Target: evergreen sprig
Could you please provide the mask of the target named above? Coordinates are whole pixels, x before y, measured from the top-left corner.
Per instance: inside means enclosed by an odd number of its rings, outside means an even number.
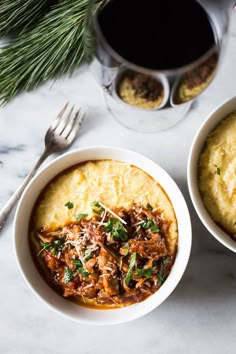
[[[0,53],[0,100],[3,105],[8,102],[20,92],[32,90],[44,81],[57,78],[64,74],[72,74],[83,58],[84,52],[84,43],[85,20],[90,0],[61,0],[47,13],[40,19],[34,28],[18,37],[12,42],[5,46]]]
[[[6,36],[10,34],[23,33],[33,25],[49,10],[51,5],[57,1],[49,0],[0,0],[0,36]]]

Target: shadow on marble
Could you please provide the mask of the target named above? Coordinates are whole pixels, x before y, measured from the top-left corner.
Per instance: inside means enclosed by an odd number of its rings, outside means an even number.
[[[98,128],[100,127],[101,123],[104,119],[105,114],[104,113],[104,109],[106,108],[102,108],[98,107],[97,109],[93,108],[94,109],[87,109],[86,115],[82,126],[81,129],[81,134],[83,134],[91,130],[94,131]]]

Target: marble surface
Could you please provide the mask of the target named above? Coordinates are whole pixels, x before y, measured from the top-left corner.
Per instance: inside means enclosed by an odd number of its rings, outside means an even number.
[[[231,25],[229,42],[223,64],[217,77],[211,86],[194,105],[187,118],[173,128],[163,133],[147,135],[130,131],[119,125],[106,110],[100,89],[86,68],[82,67],[71,79],[65,78],[53,83],[48,83],[32,93],[22,94],[6,107],[0,109],[0,207],[4,204],[23,179],[42,151],[43,136],[51,120],[67,99],[87,108],[87,115],[80,136],[72,148],[94,144],[103,144],[129,148],[145,155],[157,162],[172,175],[186,198],[191,214],[193,229],[193,247],[188,267],[180,283],[172,295],[158,308],[144,317],[130,323],[108,327],[83,326],[63,318],[50,310],[33,295],[21,276],[17,266],[13,248],[13,213],[0,236],[0,354],[42,354],[79,353],[84,354],[101,353],[161,353],[166,354],[178,352],[217,354],[228,354],[235,353],[236,313],[235,299],[236,295],[236,256],[218,243],[204,228],[194,211],[188,193],[186,177],[187,158],[191,143],[198,128],[207,115],[218,105],[236,94],[236,14],[234,14]]]

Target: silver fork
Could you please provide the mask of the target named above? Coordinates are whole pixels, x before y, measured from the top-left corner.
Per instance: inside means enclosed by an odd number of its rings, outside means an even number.
[[[45,137],[44,143],[45,145],[44,150],[41,156],[32,170],[27,176],[22,184],[10,198],[0,212],[0,230],[2,229],[7,219],[16,203],[21,196],[24,190],[41,165],[48,156],[54,153],[63,151],[69,147],[73,142],[78,132],[83,120],[84,116],[79,110],[74,112],[74,106],[68,110],[69,101],[63,108],[56,118],[52,121],[51,125],[47,131]]]

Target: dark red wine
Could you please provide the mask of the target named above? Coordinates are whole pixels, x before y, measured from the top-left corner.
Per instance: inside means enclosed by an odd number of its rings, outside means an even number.
[[[98,16],[98,22],[105,38],[111,47],[122,57],[131,62],[143,67],[162,70],[181,67],[194,61],[200,57],[215,45],[215,41],[214,32],[211,23],[207,14],[201,5],[196,0],[183,0],[179,1],[169,0],[111,0],[100,12]]]

